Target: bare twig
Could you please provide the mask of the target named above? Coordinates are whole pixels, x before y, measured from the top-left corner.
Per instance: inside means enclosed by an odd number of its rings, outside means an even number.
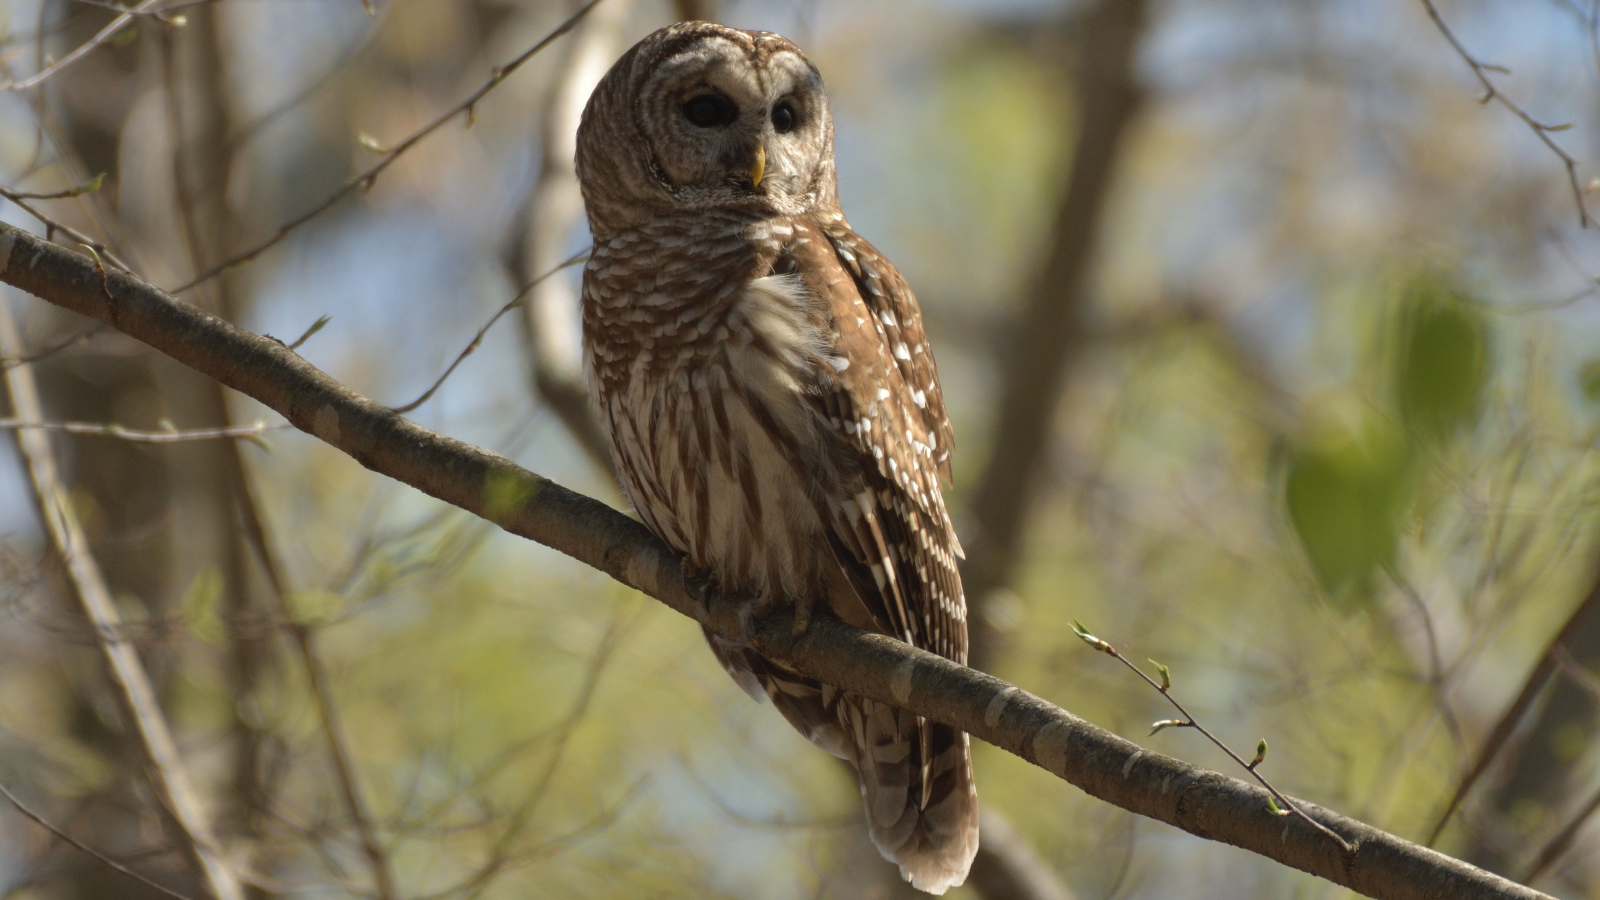
[[[1347,852],[1353,849],[1347,840],[1312,818],[1266,780],[1258,770],[1266,755],[1267,744],[1264,739],[1259,743],[1257,753],[1252,762],[1247,762],[1226,744],[1202,725],[1171,693],[1170,672],[1165,666],[1156,662],[1161,679],[1158,683],[1134,663],[1116,650],[1114,646],[1089,632],[1080,623],[1073,621],[1074,632],[1091,647],[1116,659],[1155,689],[1180,713],[1183,719],[1161,720],[1153,724],[1151,734],[1169,727],[1192,728],[1200,733],[1248,772],[1277,802],[1271,806],[1274,813],[1280,815],[1295,815],[1336,842]]]
[[[491,78],[466,98],[393,146],[384,149],[380,160],[311,209],[280,226],[271,237],[210,267],[188,282],[172,290],[172,294],[181,294],[226,270],[247,263],[283,240],[296,229],[330,209],[355,192],[370,190],[378,176],[407,151],[457,116],[466,115],[469,126],[475,114],[476,105],[490,92],[529,60],[571,29],[602,0],[589,0],[570,17],[533,46],[510,61],[494,69]]]
[[[17,365],[37,362],[58,353],[107,331],[103,326],[96,325],[83,330],[44,349],[25,355],[16,357],[0,356],[0,372]]]
[[[29,89],[37,86],[78,61],[95,49],[113,38],[139,15],[151,12],[162,0],[145,0],[137,6],[128,10],[111,21],[89,40],[31,76],[20,81],[8,81],[0,85],[0,91]]]
[[[27,805],[3,784],[0,784],[0,793],[20,814],[29,819],[55,837],[97,860],[108,867],[162,894],[177,900],[193,900],[187,896],[152,880],[72,836],[54,825]]]
[[[1528,673],[1518,694],[1491,730],[1466,773],[1460,781],[1450,800],[1430,831],[1424,845],[1432,846],[1462,802],[1504,747],[1519,723],[1558,666],[1558,654],[1590,614],[1600,614],[1600,572],[1588,593],[1551,640]]]
[[[1577,172],[1578,162],[1551,135],[1569,129],[1572,123],[1549,124],[1534,118],[1500,90],[1490,76],[1491,71],[1509,74],[1505,68],[1482,62],[1470,53],[1458,39],[1441,16],[1433,0],[1420,0],[1433,23],[1457,53],[1468,65],[1486,91],[1480,97],[1480,103],[1496,102],[1522,120],[1547,147],[1559,157],[1566,169],[1574,199],[1580,215],[1580,228],[1589,228],[1595,224],[1587,208],[1583,189]]]
[[[52,238],[55,232],[59,232],[74,241],[92,249],[125,271],[133,272],[132,268],[109,249],[107,245],[45,214],[29,202],[29,196],[0,186],[0,197],[12,202],[46,227],[48,238]]]
[[[1262,788],[1143,749],[999,679],[884,636],[866,632],[827,616],[813,616],[808,631],[796,633],[792,613],[781,612],[757,623],[753,637],[735,602],[705,605],[685,582],[680,558],[641,524],[598,501],[579,495],[488,451],[435,434],[340,384],[279,343],[204,313],[123,272],[110,273],[111,299],[102,290],[90,259],[0,221],[0,280],[113,327],[265,404],[302,429],[377,471],[530,540],[544,544],[655,598],[729,640],[744,641],[763,656],[820,682],[955,727],[1045,769],[1095,797],[1211,840],[1232,844],[1382,900],[1550,900],[1546,895],[1305,801],[1292,801],[1309,818],[1344,837],[1348,850],[1297,817],[1274,815],[1267,806],[1275,796]]]
[[[188,843],[199,869],[216,900],[243,900],[242,886],[224,862],[211,832],[209,820],[192,786],[163,713],[134,646],[123,635],[121,618],[89,547],[70,500],[58,476],[48,435],[36,428],[18,431],[17,442],[25,461],[35,499],[51,541],[67,571],[71,585],[88,621],[94,626],[126,716],[125,724],[134,734],[147,760],[150,783]],[[41,406],[30,366],[22,365],[6,370],[5,379],[13,411],[24,421],[42,422]],[[0,352],[16,353],[20,342],[8,306],[0,302]]]
[[[592,655],[583,680],[569,710],[555,729],[553,743],[542,769],[531,790],[521,801],[497,839],[488,859],[479,869],[461,883],[423,899],[432,900],[458,896],[474,900],[490,887],[494,879],[516,861],[515,844],[551,788],[573,734],[587,715],[596,690],[612,656],[625,632],[628,622],[614,617]]]
[[[155,431],[131,429],[112,423],[56,422],[26,421],[14,418],[0,418],[0,430],[33,429],[59,433],[103,436],[136,442],[157,443],[170,443],[227,438],[256,439],[266,431],[292,428],[287,422],[270,425],[261,420],[252,425],[208,429]]]
[[[405,413],[415,410],[432,397],[465,359],[476,351],[489,330],[507,313],[525,304],[531,292],[542,282],[564,269],[587,261],[590,252],[586,249],[557,264],[551,269],[539,275],[521,289],[514,298],[496,311],[436,380],[418,397],[409,403],[393,408],[396,413]],[[299,340],[290,349],[300,344]]]
[[[12,192],[7,196],[13,199],[40,200],[50,200],[75,198],[99,190],[104,180],[104,173],[100,173],[88,182],[82,185],[58,191],[37,193],[27,192]]]

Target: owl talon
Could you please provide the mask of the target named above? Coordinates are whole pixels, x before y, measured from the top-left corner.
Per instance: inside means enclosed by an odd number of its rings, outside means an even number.
[[[814,606],[813,601],[809,598],[805,598],[796,602],[794,609],[794,615],[791,633],[793,637],[799,637],[803,635],[809,630]]]

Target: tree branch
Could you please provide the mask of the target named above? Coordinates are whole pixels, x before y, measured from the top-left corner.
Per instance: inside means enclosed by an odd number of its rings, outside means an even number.
[[[26,465],[32,491],[50,541],[65,568],[74,593],[98,638],[125,717],[124,725],[138,744],[148,765],[148,782],[186,841],[202,877],[215,900],[243,900],[242,886],[226,864],[211,832],[209,820],[192,785],[154,691],[133,644],[126,639],[122,621],[58,474],[48,434],[36,428],[17,431],[17,443]],[[19,420],[40,421],[41,408],[30,365],[18,365],[5,372],[6,393]],[[20,342],[9,308],[0,303],[0,352],[20,353]]]
[[[1101,0],[1085,13],[1078,42],[1083,50],[1073,100],[1079,125],[1067,183],[1057,204],[1050,242],[1003,353],[999,407],[989,458],[971,501],[972,525],[967,541],[970,561],[962,571],[969,605],[973,665],[988,667],[1004,639],[984,614],[992,595],[1012,584],[1023,559],[1029,514],[1036,503],[1067,370],[1086,336],[1095,245],[1124,139],[1143,104],[1144,92],[1138,82],[1135,61],[1146,18],[1147,0]]]
[[[1138,747],[1010,684],[895,640],[819,616],[797,637],[790,614],[778,614],[760,623],[752,644],[763,654],[810,677],[955,727],[1033,763],[1098,798],[1210,840],[1227,842],[1381,900],[1440,898],[1541,898],[1545,895],[1303,800],[1295,803],[1350,844],[1348,852],[1307,823],[1271,813],[1266,790]],[[701,610],[684,583],[679,558],[640,523],[485,450],[429,431],[337,382],[286,347],[200,311],[127,274],[103,271],[90,259],[0,222],[0,279],[52,303],[105,323],[275,409],[297,427],[335,447],[365,466],[581,561],[703,623],[713,632],[736,640],[741,629],[734,603]]]

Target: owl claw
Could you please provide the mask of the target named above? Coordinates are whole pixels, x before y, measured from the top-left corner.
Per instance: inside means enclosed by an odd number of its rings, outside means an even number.
[[[695,617],[715,642],[726,650],[748,650],[754,642],[758,620],[772,612],[772,602],[764,595],[729,595],[718,585],[708,569],[701,569],[685,556],[681,562],[685,586],[698,605]],[[730,638],[722,636],[721,632],[731,618],[738,636]]]
[[[794,615],[791,633],[793,637],[800,637],[808,631],[811,621],[814,604],[810,598],[803,598],[796,602],[794,609]]]
[[[699,608],[695,617],[703,625],[710,623],[712,599],[719,593],[713,581],[709,569],[702,569],[694,564],[686,555],[680,561],[685,585],[691,597],[698,602]]]

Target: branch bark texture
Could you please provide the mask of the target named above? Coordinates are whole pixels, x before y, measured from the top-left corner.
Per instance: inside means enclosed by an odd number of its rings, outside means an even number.
[[[1139,747],[1003,681],[891,639],[818,616],[804,635],[794,636],[789,615],[763,620],[753,640],[760,652],[820,680],[965,730],[1052,773],[1098,798],[1211,840],[1230,843],[1381,900],[1469,900],[1493,898],[1532,900],[1546,895],[1302,800],[1302,808],[1352,845],[1348,852],[1303,821],[1272,814],[1264,789]],[[235,327],[124,273],[107,271],[93,260],[0,222],[0,280],[115,328],[275,409],[297,427],[338,448],[365,466],[589,565],[734,639],[740,635],[736,612],[729,603],[702,610],[686,588],[678,558],[640,523],[482,449],[433,433],[345,387],[280,343]]]

